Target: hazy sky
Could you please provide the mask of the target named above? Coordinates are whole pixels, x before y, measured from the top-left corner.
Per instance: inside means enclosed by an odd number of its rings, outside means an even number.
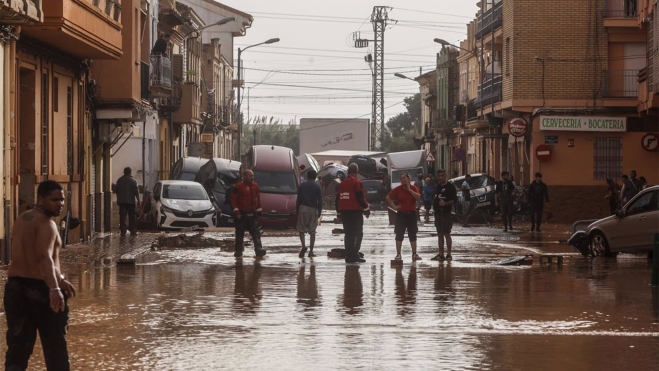
[[[264,115],[280,117],[285,121],[307,117],[336,118],[371,117],[371,90],[372,80],[369,66],[364,60],[365,55],[372,52],[372,43],[369,48],[357,49],[350,45],[354,31],[360,31],[362,38],[373,39],[373,28],[369,18],[374,6],[390,6],[388,27],[385,33],[385,105],[386,119],[405,110],[401,100],[419,91],[417,82],[394,77],[396,71],[412,78],[418,76],[420,67],[425,72],[434,69],[436,54],[441,46],[433,42],[433,38],[443,38],[455,44],[466,37],[466,23],[472,20],[477,10],[476,0],[389,0],[385,2],[374,2],[370,0],[285,0],[222,0],[225,4],[250,14],[255,18],[245,37],[235,38],[235,48],[244,47],[277,37],[281,39],[279,43],[254,47],[242,53],[245,87],[242,104],[243,113],[247,116],[249,90],[249,116]]]

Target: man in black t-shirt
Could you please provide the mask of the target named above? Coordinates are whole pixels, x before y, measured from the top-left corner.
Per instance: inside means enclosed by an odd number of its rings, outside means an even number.
[[[501,172],[501,181],[496,183],[495,196],[495,206],[500,207],[501,216],[503,221],[504,228],[504,232],[508,232],[508,229],[513,230],[512,222],[513,210],[513,195],[515,187],[509,176],[511,175],[506,171]]]
[[[453,204],[457,202],[457,191],[455,187],[452,183],[448,183],[445,170],[438,170],[438,177],[439,183],[433,201],[433,207],[435,214],[435,224],[438,234],[438,243],[439,253],[430,260],[439,261],[452,260],[451,251],[452,245],[451,232],[452,226],[451,213]],[[446,240],[447,253],[446,258],[444,255],[444,240]]]

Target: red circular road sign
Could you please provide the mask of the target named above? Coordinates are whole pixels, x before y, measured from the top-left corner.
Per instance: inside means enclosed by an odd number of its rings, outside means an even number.
[[[542,161],[547,161],[551,158],[552,154],[552,149],[548,145],[540,144],[536,149],[535,154],[539,161],[544,162]]]
[[[508,124],[508,130],[510,134],[511,135],[515,137],[522,137],[526,135],[528,128],[528,124],[526,120],[522,118],[515,118],[511,120],[510,120]]]
[[[655,152],[659,150],[659,134],[653,133],[646,133],[642,138],[642,147],[647,151],[651,152]]]
[[[464,161],[466,158],[467,153],[466,152],[464,148],[460,147],[454,151],[454,156],[455,160],[460,161]]]

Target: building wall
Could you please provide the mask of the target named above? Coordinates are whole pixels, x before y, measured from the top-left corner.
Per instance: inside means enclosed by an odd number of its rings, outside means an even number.
[[[603,17],[604,1],[587,1],[557,0],[549,2],[531,2],[520,0],[509,0],[503,2],[503,40],[510,40],[511,49],[509,62],[504,62],[504,99],[559,99],[563,100],[588,99],[601,96],[603,83],[603,70],[607,69],[608,49],[607,31],[603,26]],[[546,42],[549,34],[552,42]],[[510,75],[506,74],[510,67]]]

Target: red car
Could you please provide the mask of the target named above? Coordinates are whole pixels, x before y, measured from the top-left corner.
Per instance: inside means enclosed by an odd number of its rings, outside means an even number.
[[[261,220],[261,225],[266,226],[295,227],[297,222],[296,207],[297,194],[300,176],[298,162],[292,149],[284,147],[265,145],[257,145],[252,147],[243,159],[243,166],[254,172],[254,180],[259,186],[263,211],[263,216]]]

